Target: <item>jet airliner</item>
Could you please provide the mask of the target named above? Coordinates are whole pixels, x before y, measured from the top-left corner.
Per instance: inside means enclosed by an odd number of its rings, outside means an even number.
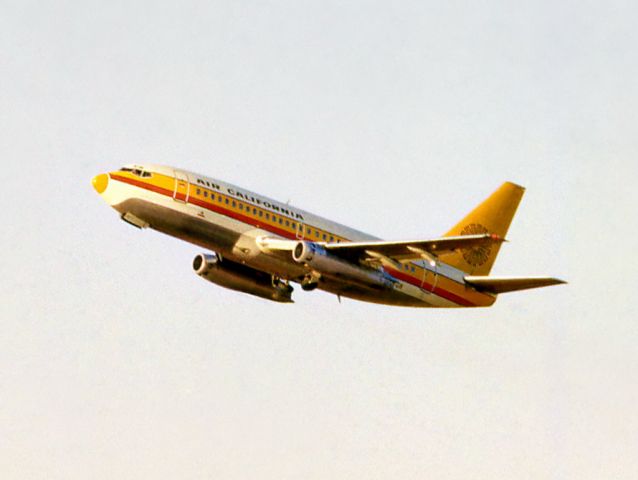
[[[384,241],[362,232],[222,181],[173,167],[146,164],[125,166],[118,170],[97,175],[92,180],[93,187],[124,221],[140,229],[149,228],[197,245],[207,251],[196,255],[191,266],[197,275],[217,285],[277,302],[292,303],[293,282],[306,291],[321,289],[341,297],[388,305],[416,307],[485,307],[493,304],[500,293],[566,283],[553,277],[494,277],[489,274],[525,189],[511,182],[505,182],[450,230],[439,238],[409,241]]]

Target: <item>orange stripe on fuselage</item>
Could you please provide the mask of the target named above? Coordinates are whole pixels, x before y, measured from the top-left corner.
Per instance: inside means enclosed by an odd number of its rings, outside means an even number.
[[[473,290],[468,291],[467,287],[439,274],[436,285],[423,281],[422,274],[425,269],[417,265],[414,265],[417,271],[416,276],[391,268],[385,268],[386,272],[400,280],[455,303],[464,306],[484,306],[491,305],[494,301],[494,297]],[[289,239],[297,239],[297,234],[269,223],[256,221],[254,217],[239,213],[212,201],[204,201],[189,191],[187,202],[218,214],[223,215]],[[164,177],[174,184],[175,178],[155,173],[146,181],[115,173],[110,173],[111,179],[128,184],[185,202],[187,198],[184,193],[163,187],[152,183],[153,178]],[[255,208],[253,205],[215,191],[210,193],[224,198],[224,204],[226,199]],[[297,220],[291,220],[306,228],[312,228],[312,230],[332,235],[328,232],[312,227]],[[303,240],[315,241],[307,237],[304,230]],[[202,186],[191,185],[190,189],[197,188],[204,189]],[[274,216],[285,217],[280,214],[270,213]],[[341,237],[336,237],[342,240],[349,241]]]
[[[479,306],[480,304],[476,304],[461,296],[449,291],[425,282],[423,282],[419,279],[398,270],[391,268],[385,268],[386,271],[394,277],[398,279],[432,293],[438,296],[463,306]],[[443,277],[439,273],[439,281],[447,277]]]
[[[240,221],[259,228],[264,228],[271,232],[290,239],[298,238],[292,233],[272,225],[263,225],[259,223],[255,223],[253,218],[245,215],[240,214],[220,206],[213,202],[206,202],[197,198],[189,194],[188,203],[199,206],[208,210]],[[186,201],[186,195],[179,192],[176,193],[170,190],[138,180],[125,177],[118,175],[111,174],[111,178],[119,181],[164,195],[173,198],[173,194],[179,201]]]

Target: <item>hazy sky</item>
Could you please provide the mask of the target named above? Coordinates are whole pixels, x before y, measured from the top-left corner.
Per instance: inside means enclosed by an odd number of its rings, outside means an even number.
[[[635,309],[638,124],[638,8],[630,1],[443,2],[283,1],[224,2],[18,1],[0,1],[0,155],[3,183],[0,298],[0,478],[5,479],[354,479],[604,479],[638,478],[638,330]],[[428,238],[439,235],[506,179],[529,188],[494,269],[496,274],[548,274],[568,279],[569,285],[503,296],[489,309],[461,310],[396,309],[296,290],[294,305],[281,305],[226,290],[204,281],[191,272],[191,260],[201,249],[151,231],[141,232],[121,222],[90,186],[91,176],[133,162],[165,163],[217,177],[388,239]]]

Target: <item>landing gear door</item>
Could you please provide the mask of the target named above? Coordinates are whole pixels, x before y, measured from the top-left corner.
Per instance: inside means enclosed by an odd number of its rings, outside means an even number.
[[[189,181],[188,176],[184,171],[174,170],[174,176],[175,182],[174,186],[173,199],[176,201],[183,203],[187,203],[189,199],[190,193],[190,185]]]

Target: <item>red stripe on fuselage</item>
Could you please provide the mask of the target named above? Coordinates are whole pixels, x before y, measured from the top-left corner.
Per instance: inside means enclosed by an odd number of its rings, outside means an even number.
[[[272,225],[256,223],[252,217],[246,216],[225,208],[214,203],[209,203],[189,195],[188,203],[199,206],[213,212],[229,217],[258,228],[262,228],[268,231],[289,239],[297,239],[295,235],[285,230]],[[111,178],[120,181],[173,198],[174,192],[157,186],[133,179],[111,174]],[[174,197],[181,201],[186,201],[186,196],[178,192]]]
[[[439,287],[432,288],[433,285],[426,283],[422,283],[419,279],[406,274],[398,270],[386,267],[385,270],[394,277],[429,292],[463,306],[476,306],[475,304],[466,299]]]
[[[237,220],[242,222],[268,231],[289,239],[297,239],[297,237],[289,232],[272,225],[255,223],[253,218],[240,214],[219,206],[217,204],[205,202],[195,197],[189,196],[189,203],[196,205],[211,211]],[[462,297],[436,286],[433,290],[431,284],[423,283],[417,278],[408,275],[401,271],[390,268],[385,268],[386,272],[398,279],[424,290],[428,291],[448,300],[463,306],[475,306],[475,304]],[[110,174],[111,179],[119,181],[186,202],[186,197],[184,194],[179,193],[141,181],[114,174]]]

